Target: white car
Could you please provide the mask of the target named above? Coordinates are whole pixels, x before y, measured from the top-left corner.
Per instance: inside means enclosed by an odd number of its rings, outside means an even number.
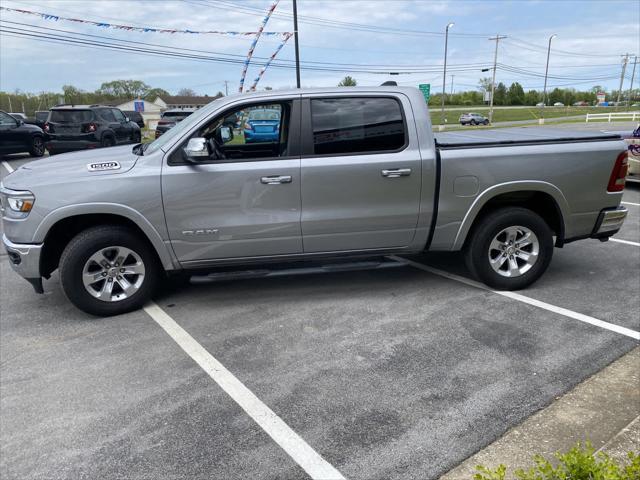
[[[566,106],[564,104],[560,102],[557,102],[552,105],[555,107],[562,107]]]

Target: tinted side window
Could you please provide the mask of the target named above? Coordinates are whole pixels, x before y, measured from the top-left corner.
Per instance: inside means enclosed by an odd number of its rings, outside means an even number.
[[[314,154],[347,154],[397,150],[405,146],[405,129],[400,103],[396,100],[391,98],[356,97],[352,98],[312,99],[311,104],[314,150]]]
[[[116,122],[116,120],[111,110],[109,109],[101,109],[99,112],[101,118],[109,122]]]
[[[111,109],[111,110],[113,113],[117,122],[123,122],[125,121],[125,117],[123,113],[120,110],[116,109]]]

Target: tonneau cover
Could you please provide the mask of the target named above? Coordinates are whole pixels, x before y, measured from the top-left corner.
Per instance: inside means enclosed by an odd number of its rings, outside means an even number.
[[[442,148],[457,148],[503,146],[527,144],[552,143],[566,143],[592,141],[613,140],[622,139],[618,133],[563,130],[548,128],[532,128],[521,127],[517,128],[511,128],[469,131],[435,133],[436,145]]]

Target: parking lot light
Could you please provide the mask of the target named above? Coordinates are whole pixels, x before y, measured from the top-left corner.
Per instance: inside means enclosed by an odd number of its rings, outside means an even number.
[[[545,73],[542,104],[541,107],[539,123],[544,125],[544,107],[546,106],[547,102],[546,89],[547,91],[547,81],[549,62],[550,54],[551,40],[557,36],[557,34],[554,34],[549,37],[548,44],[548,48]]]
[[[442,87],[441,110],[441,123],[440,130],[444,130],[445,120],[445,114],[444,109],[445,99],[446,77],[447,54],[448,40],[448,32],[450,28],[454,26],[454,22],[450,22],[446,27],[445,32],[445,41],[444,60],[443,83]]]

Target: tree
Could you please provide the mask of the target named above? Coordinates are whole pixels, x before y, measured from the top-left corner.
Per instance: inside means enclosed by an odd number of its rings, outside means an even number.
[[[135,98],[144,97],[150,89],[150,86],[143,82],[138,80],[116,80],[103,83],[96,93],[117,98]]]
[[[485,92],[491,91],[492,79],[488,77],[483,77],[485,78],[480,78],[478,83],[480,90],[484,91]]]
[[[345,76],[342,81],[337,85],[340,87],[349,87],[356,86],[357,84],[356,80],[350,76]]]
[[[158,97],[163,97],[170,96],[170,95],[166,90],[159,88],[152,88],[147,91],[143,97],[144,99],[149,101],[153,101]]]
[[[505,85],[501,82],[496,86],[495,90],[494,105],[506,105],[507,99],[507,89]]]
[[[511,84],[507,93],[507,103],[510,105],[523,105],[525,100],[525,94],[522,86],[517,82]]]
[[[188,88],[182,88],[178,91],[177,95],[180,96],[185,96],[192,97],[197,96],[196,92],[192,89]]]

